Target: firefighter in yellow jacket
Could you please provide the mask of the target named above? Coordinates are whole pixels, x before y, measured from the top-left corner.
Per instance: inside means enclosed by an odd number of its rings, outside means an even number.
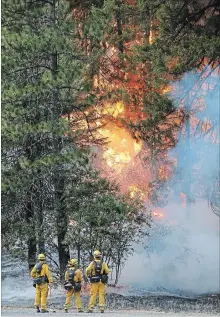
[[[78,310],[78,312],[83,312],[82,307],[80,295],[82,279],[82,274],[80,270],[78,268],[78,261],[75,259],[71,259],[68,263],[68,268],[65,273],[65,282],[64,286],[66,290],[66,300],[64,306],[65,312],[68,313],[68,309],[71,303],[72,295],[74,295],[76,300],[76,306]]]
[[[92,261],[86,269],[86,274],[90,279],[91,285],[90,298],[88,310],[88,313],[92,313],[96,301],[96,297],[99,292],[99,306],[102,314],[103,312],[104,314],[104,305],[105,285],[108,280],[108,275],[110,271],[107,265],[107,264],[102,261],[102,254],[97,249],[94,253],[94,261]]]
[[[44,254],[39,254],[38,258],[38,262],[34,267],[31,272],[31,276],[33,279],[36,290],[35,302],[34,304],[37,309],[37,312],[45,313],[49,312],[46,308],[48,292],[48,283],[53,283],[53,280],[50,273],[48,266],[45,261],[45,259],[46,259]],[[41,310],[40,312],[40,308],[41,306]]]

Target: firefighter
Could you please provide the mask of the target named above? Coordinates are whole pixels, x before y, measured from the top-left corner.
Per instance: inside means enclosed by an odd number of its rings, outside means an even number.
[[[39,254],[38,257],[38,262],[34,267],[31,272],[31,277],[33,278],[34,286],[36,287],[36,291],[35,302],[34,304],[36,308],[38,313],[40,312],[43,313],[47,313],[49,312],[46,308],[48,292],[48,282],[50,287],[53,282],[48,266],[45,261],[46,259],[44,254]],[[41,311],[40,309],[41,306]]]
[[[66,300],[64,305],[64,309],[66,313],[68,313],[68,309],[71,303],[72,295],[74,295],[76,300],[76,306],[78,310],[78,312],[83,312],[82,308],[80,295],[82,279],[82,273],[78,268],[78,261],[75,259],[71,259],[68,263],[68,267],[65,273],[65,281],[64,286],[66,290]]]
[[[88,310],[88,313],[92,313],[96,301],[96,297],[99,292],[99,305],[101,313],[104,313],[104,301],[105,289],[105,285],[108,281],[108,275],[110,271],[107,265],[107,264],[102,261],[102,255],[100,251],[96,250],[94,253],[94,261],[92,261],[86,269],[86,274],[89,279],[90,279],[91,285],[90,298]]]

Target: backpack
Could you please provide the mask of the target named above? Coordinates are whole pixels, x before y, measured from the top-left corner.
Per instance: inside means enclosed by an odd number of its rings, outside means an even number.
[[[95,273],[96,276],[100,276],[101,274],[102,266],[103,262],[101,261],[99,262],[93,261],[94,265]]]
[[[39,263],[39,261],[36,265],[36,273],[41,276],[39,276],[33,279],[34,284],[32,285],[36,285],[37,283],[37,285],[47,283],[49,282],[47,277],[45,276],[43,276],[41,275],[42,267],[44,263]]]
[[[68,270],[68,281],[72,283],[74,282],[75,270],[69,269]]]
[[[74,281],[75,271],[76,270],[68,269],[68,280],[69,281],[65,282],[64,287],[66,290],[70,290],[74,289],[74,291],[79,292],[81,289],[81,284],[79,281],[78,283]]]
[[[108,280],[108,275],[103,272],[101,275],[102,267],[103,262],[101,261],[99,262],[93,261],[95,272],[95,276],[91,276],[90,278],[90,282],[93,283],[97,283],[101,281],[103,284],[107,284]]]
[[[39,275],[41,272],[43,263],[37,263],[36,266],[36,271]]]

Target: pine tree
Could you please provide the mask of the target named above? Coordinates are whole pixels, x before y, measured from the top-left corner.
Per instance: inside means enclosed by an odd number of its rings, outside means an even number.
[[[3,79],[2,84],[3,91],[2,98],[2,159],[3,181],[3,196],[9,201],[13,194],[14,200],[10,209],[6,208],[3,213],[3,219],[12,223],[10,229],[11,235],[16,221],[19,227],[18,234],[24,236],[28,247],[29,265],[35,260],[36,251],[44,251],[44,218],[46,209],[52,210],[55,203],[61,199],[63,184],[62,167],[66,160],[74,165],[76,154],[72,144],[77,138],[76,130],[72,133],[69,128],[67,120],[63,116],[74,111],[84,110],[87,106],[87,96],[83,74],[85,63],[85,56],[78,50],[74,37],[74,22],[68,18],[66,1],[3,1],[2,6],[3,17],[2,26],[3,45],[2,52]],[[63,243],[66,227],[57,228],[60,264],[62,268],[68,257],[68,251]],[[59,216],[65,217],[61,207]],[[79,101],[79,97],[83,92],[85,97]]]
[[[35,261],[37,252],[46,252],[47,256],[56,264],[58,269],[57,273],[62,277],[68,259],[70,255],[69,248],[70,242],[67,238],[71,213],[67,206],[73,197],[88,223],[93,216],[95,189],[99,192],[100,196],[96,206],[97,214],[104,216],[103,205],[110,212],[111,206],[116,207],[116,201],[123,205],[123,197],[116,196],[116,190],[112,191],[110,184],[106,183],[106,192],[100,189],[104,181],[95,176],[88,165],[87,153],[78,148],[98,142],[94,134],[95,128],[94,121],[97,117],[91,106],[97,98],[94,94],[91,76],[88,77],[88,70],[94,66],[94,57],[97,53],[94,46],[100,44],[95,32],[92,44],[95,51],[91,56],[84,51],[80,44],[82,39],[69,12],[69,4],[65,1],[20,1],[3,1],[2,6],[3,17],[2,30],[3,41],[2,52],[3,79],[2,84],[3,91],[2,98],[2,192],[3,204],[2,221],[4,225],[3,238],[3,245],[9,249],[16,250],[11,246],[16,245],[21,252],[24,259],[26,252],[30,268]],[[89,208],[83,205],[85,200],[84,185],[89,194]],[[93,227],[94,237],[98,229],[99,219],[95,219]],[[72,197],[74,188],[79,185],[81,179],[80,190]],[[81,247],[74,246],[78,251],[78,257],[81,258]],[[138,210],[127,202],[128,210]],[[57,264],[54,255],[58,254],[59,262]],[[133,221],[134,228],[133,232],[139,234]],[[96,188],[91,186],[92,182],[97,183]],[[77,175],[78,179],[73,179],[73,175]],[[117,257],[119,262],[123,254]],[[130,247],[128,242],[126,252]],[[100,242],[103,235],[99,235]],[[75,206],[71,206],[75,212]]]

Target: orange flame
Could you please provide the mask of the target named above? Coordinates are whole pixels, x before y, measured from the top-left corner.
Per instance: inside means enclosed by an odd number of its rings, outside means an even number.
[[[126,129],[119,121],[113,122],[112,118],[118,119],[123,117],[125,112],[124,105],[122,102],[118,102],[115,104],[106,104],[103,111],[103,115],[105,115],[105,126],[100,128],[99,132],[103,137],[107,139],[108,145],[104,147],[103,154],[102,156],[106,163],[108,167],[112,168],[117,174],[121,172],[124,167],[129,164],[132,160],[140,151],[142,147],[142,142],[139,142],[132,138],[131,134]]]
[[[106,104],[102,113],[104,114],[102,115],[108,115],[114,118],[118,118],[122,116],[124,113],[124,106],[123,102],[118,102],[114,104],[106,103],[108,104]]]
[[[170,86],[168,86],[162,89],[162,93],[164,94],[168,93],[172,91],[172,87]]]
[[[129,194],[131,198],[137,197],[142,200],[144,200],[142,201],[146,200],[146,195],[143,190],[136,185],[130,185],[128,188]]]
[[[152,211],[152,215],[157,218],[164,218],[164,213],[160,211]]]

